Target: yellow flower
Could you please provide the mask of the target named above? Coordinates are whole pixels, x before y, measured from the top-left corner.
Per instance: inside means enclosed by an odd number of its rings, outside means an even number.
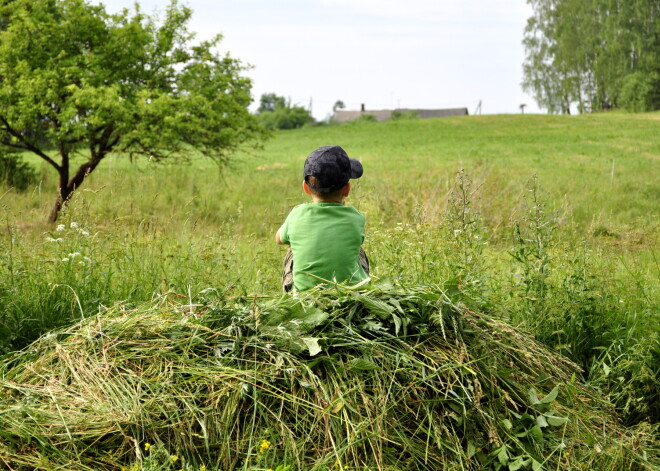
[[[178,461],[179,457],[175,455],[170,457],[171,462],[174,463],[177,461]]]
[[[265,439],[261,441],[259,448],[259,453],[263,453],[270,448],[271,444],[271,442]]]
[[[207,471],[207,469],[205,465],[203,465],[200,467],[200,471]]]
[[[147,442],[147,443],[144,444],[144,447],[147,452],[151,447],[152,446],[151,444]]]

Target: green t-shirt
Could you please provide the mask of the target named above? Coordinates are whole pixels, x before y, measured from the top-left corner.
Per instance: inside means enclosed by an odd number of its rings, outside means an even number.
[[[315,202],[296,206],[291,211],[280,229],[280,239],[284,244],[289,244],[293,253],[293,276],[295,289],[302,292],[324,282],[318,278],[330,281],[355,283],[368,278],[359,261],[359,252],[364,238],[365,216],[355,208],[337,203]]]

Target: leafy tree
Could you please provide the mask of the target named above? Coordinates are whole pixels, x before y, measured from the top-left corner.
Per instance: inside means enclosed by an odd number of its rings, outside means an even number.
[[[261,95],[260,101],[260,105],[257,111],[259,113],[272,112],[279,108],[283,108],[287,107],[287,102],[284,97],[278,96],[274,93],[267,93]]]
[[[523,87],[532,93],[540,106],[551,112],[569,113],[571,105],[576,104],[579,112],[605,110],[614,107],[622,107],[647,110],[660,109],[660,3],[654,0],[527,0],[535,12],[528,21],[523,42],[526,50]]]
[[[290,101],[273,93],[262,94],[260,101],[260,105],[257,111],[257,117],[261,125],[267,130],[282,129],[293,129],[315,121],[308,110],[301,106],[295,105],[291,105]]]
[[[192,11],[172,1],[161,23],[141,13],[136,3],[135,11],[109,15],[102,6],[93,6],[82,0],[13,0],[0,6],[3,27],[0,31],[0,146],[33,152],[53,167],[59,175],[58,194],[49,218],[55,222],[62,207],[109,153],[120,152],[133,156],[144,155],[156,160],[187,156],[194,151],[212,158],[221,164],[226,162],[230,153],[242,145],[256,145],[267,135],[249,112],[251,81],[240,74],[246,69],[238,60],[214,52],[222,36],[193,45],[194,36],[185,28]]]
[[[342,110],[346,107],[343,101],[341,100],[337,100],[333,106],[332,110],[334,112],[338,110]]]

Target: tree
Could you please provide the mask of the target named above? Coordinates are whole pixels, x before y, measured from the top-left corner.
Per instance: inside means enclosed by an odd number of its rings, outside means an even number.
[[[535,12],[528,20],[523,41],[526,51],[523,87],[532,93],[538,104],[549,111],[569,113],[574,103],[580,112],[596,111],[619,107],[649,110],[660,109],[660,3],[654,0],[527,0]]]
[[[335,112],[338,110],[342,110],[345,109],[345,105],[343,101],[341,100],[337,100],[333,106],[332,110]]]
[[[260,101],[260,105],[257,111],[259,113],[272,112],[279,108],[284,108],[287,106],[287,102],[284,97],[278,96],[274,93],[267,93],[261,95]]]
[[[257,111],[257,117],[261,125],[267,130],[282,129],[292,129],[297,128],[314,121],[310,111],[301,106],[295,105],[291,105],[290,101],[273,93],[262,94],[260,101],[260,105]]]
[[[55,222],[61,208],[108,154],[114,152],[147,156],[156,160],[177,157],[185,158],[195,151],[225,164],[229,155],[242,145],[257,145],[267,135],[247,109],[251,101],[251,81],[241,75],[245,68],[239,60],[213,52],[221,40],[221,36],[193,45],[194,36],[185,28],[192,11],[172,0],[161,23],[141,13],[137,4],[134,12],[125,11],[110,16],[102,6],[93,6],[82,0],[13,0],[0,6],[3,27],[0,31],[0,146],[32,152],[52,166],[59,175],[58,194],[49,219]]]

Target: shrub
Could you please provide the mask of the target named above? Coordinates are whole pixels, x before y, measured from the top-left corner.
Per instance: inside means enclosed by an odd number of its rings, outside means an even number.
[[[37,182],[38,179],[35,171],[28,163],[24,162],[18,153],[12,150],[2,149],[0,152],[0,181],[20,191],[25,191],[29,187]]]
[[[639,72],[627,75],[624,79],[619,98],[619,104],[625,109],[632,112],[643,112],[655,110],[660,106],[660,97],[658,94],[657,88],[660,83],[660,78],[657,73],[649,74]]]
[[[418,113],[414,110],[404,111],[398,110],[394,110],[391,116],[392,121],[393,120],[403,120],[418,119],[419,117]]]

